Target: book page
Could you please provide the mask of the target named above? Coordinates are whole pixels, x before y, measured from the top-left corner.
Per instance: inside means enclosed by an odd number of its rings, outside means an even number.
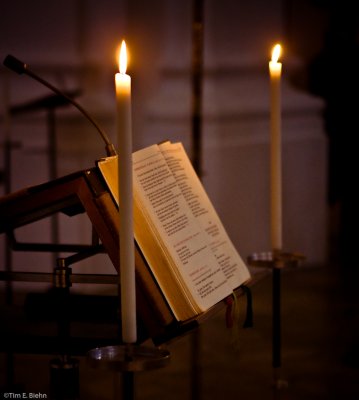
[[[193,296],[181,277],[177,269],[172,266],[174,262],[171,257],[162,238],[153,223],[147,211],[136,194],[139,191],[134,188],[134,232],[135,238],[144,256],[149,267],[154,266],[151,270],[156,279],[157,283],[160,287],[177,320],[185,320],[191,318],[201,312],[201,308],[197,304]],[[97,164],[109,188],[113,198],[118,205],[119,201],[118,184],[118,157],[114,156],[99,160]],[[149,282],[147,286],[152,287],[152,282]]]
[[[198,222],[207,238],[210,247],[215,256],[218,264],[223,271],[233,290],[250,278],[248,269],[236,250],[225,229],[192,165],[181,143],[175,143],[165,142],[159,145],[159,146],[164,155],[168,165],[174,176],[181,190],[193,216]]]
[[[148,215],[163,241],[166,248],[173,260],[179,280],[183,280],[185,284],[189,289],[202,311],[207,309],[231,293],[232,291],[222,270],[219,265],[200,224],[195,218],[175,177],[169,167],[163,154],[156,144],[145,149],[135,152],[133,156],[134,187],[138,196]],[[156,265],[150,266],[156,275]],[[166,286],[164,281],[163,286],[164,292]]]

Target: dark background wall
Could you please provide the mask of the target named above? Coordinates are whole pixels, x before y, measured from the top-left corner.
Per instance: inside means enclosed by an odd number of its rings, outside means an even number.
[[[312,2],[287,1],[253,2],[225,0],[220,2],[207,0],[205,4],[203,118],[203,181],[233,240],[243,257],[269,247],[268,182],[269,102],[267,65],[272,45],[280,39],[283,44],[283,104],[284,244],[286,248],[302,251],[312,264],[324,262],[326,249],[326,142],[320,112],[322,105],[320,100],[293,86],[292,77],[305,69],[306,60],[319,49],[327,19],[325,8]],[[115,128],[113,76],[116,68],[115,54],[121,39],[126,37],[130,53],[129,69],[133,82],[134,148],[139,148],[167,138],[182,141],[191,155],[191,90],[190,83],[192,2],[155,0],[149,4],[143,1],[94,1],[88,0],[48,2],[38,0],[31,2],[15,1],[1,3],[0,48],[1,59],[11,53],[29,64],[31,68],[64,90],[78,90],[82,93],[77,99],[100,123],[115,142]],[[49,179],[48,167],[46,110],[9,116],[1,126],[1,143],[7,135],[20,145],[12,151],[11,189],[14,190]],[[94,160],[104,155],[103,145],[96,132],[78,112],[70,107],[62,107],[56,113],[57,174],[62,175],[93,165]],[[48,90],[25,76],[19,76],[1,67],[1,109],[4,116],[8,108],[49,94]],[[71,228],[71,233],[80,239],[86,228]],[[69,236],[64,222],[62,236]]]

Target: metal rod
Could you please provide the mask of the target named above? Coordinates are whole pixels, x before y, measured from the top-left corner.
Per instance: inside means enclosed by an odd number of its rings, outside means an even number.
[[[25,282],[52,283],[54,279],[54,273],[28,272],[16,271],[0,271],[0,281],[15,282],[13,281],[21,282]],[[117,284],[118,279],[118,275],[92,274],[71,274],[69,277],[71,283],[80,283],[103,284]]]
[[[87,250],[80,252],[74,254],[65,258],[59,258],[59,259],[64,266],[68,266],[88,258],[101,252],[99,250],[100,246],[90,246]]]
[[[130,371],[124,371],[122,374],[122,387],[123,399],[126,400],[133,400],[135,397],[135,381],[134,372]]]
[[[281,270],[278,268],[273,268],[272,273],[272,277],[273,281],[272,286],[272,308],[272,318],[273,340],[273,344],[272,348],[273,354],[272,358],[273,368],[281,368],[281,303]]]
[[[204,0],[194,0],[192,12],[192,69],[191,73],[192,85],[192,160],[193,166],[200,180],[202,176],[202,92],[203,70],[203,41],[204,19]],[[200,400],[202,383],[201,381],[200,358],[200,332],[198,328],[192,333],[191,338],[191,398],[194,400]]]
[[[11,151],[12,145],[9,138],[7,136],[4,146],[4,157],[5,161],[4,170],[4,185],[6,195],[11,192],[11,173],[12,155]],[[5,236],[5,271],[11,272],[12,270],[13,260],[11,248],[10,243],[8,236]],[[13,288],[11,283],[7,281],[5,288],[6,304],[11,305],[13,302]]]
[[[49,176],[50,180],[55,180],[57,176],[57,147],[56,134],[55,113],[55,109],[52,107],[48,109],[47,116],[47,126],[48,132],[47,131],[48,140],[48,158]],[[51,216],[51,243],[55,244],[59,244],[59,220],[58,213]],[[56,265],[56,260],[59,256],[56,250],[52,255],[53,265]]]
[[[79,252],[91,250],[95,247],[98,253],[104,253],[105,251],[103,245],[92,246],[94,245],[69,244],[64,244],[42,243],[24,243],[18,242],[11,236],[13,235],[8,234],[9,240],[14,251],[19,251],[42,252]]]
[[[204,23],[203,19],[204,0],[194,0],[193,7],[192,38],[192,107],[192,160],[194,168],[200,178],[202,175],[202,125],[202,92],[203,70],[203,27]]]

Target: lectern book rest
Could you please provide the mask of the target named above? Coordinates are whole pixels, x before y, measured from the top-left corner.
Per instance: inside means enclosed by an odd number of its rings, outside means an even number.
[[[239,286],[248,281],[253,282],[246,266],[234,247],[192,166],[181,144],[166,142],[159,145],[150,146],[133,154],[135,257],[137,315],[146,331],[139,336],[152,338],[155,343],[161,343],[190,330],[211,315],[211,311],[219,308],[223,300],[235,292],[240,295]],[[119,270],[119,216],[117,204],[118,193],[117,170],[117,157],[109,157],[98,161],[96,167],[74,173],[40,185],[30,187],[0,198],[0,233],[15,234],[16,229],[60,212],[72,217],[85,212],[89,218],[115,268]]]
[[[197,316],[228,296],[238,287],[250,278],[249,271],[236,250],[191,164],[182,144],[167,141],[158,145],[153,145],[133,153],[134,231],[135,239],[146,261],[150,271],[164,296],[176,320],[184,321]],[[115,200],[118,204],[118,175],[117,156],[98,161],[98,166]]]

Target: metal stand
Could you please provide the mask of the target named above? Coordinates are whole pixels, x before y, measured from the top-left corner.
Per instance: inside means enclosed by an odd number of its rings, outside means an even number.
[[[118,284],[118,275],[86,274],[73,274],[70,265],[99,253],[107,252],[115,266],[118,256],[118,238],[116,234],[116,226],[113,216],[117,216],[118,210],[98,177],[96,168],[72,174],[38,186],[29,190],[25,190],[15,197],[9,197],[2,201],[0,211],[3,217],[0,222],[0,233],[6,233],[14,250],[68,253],[75,253],[63,258],[59,258],[56,267],[52,273],[12,271],[0,271],[0,280],[32,282],[51,282],[54,286],[54,291],[62,298],[59,319],[59,340],[58,345],[60,357],[60,363],[52,362],[51,367],[53,375],[52,386],[53,391],[60,390],[58,381],[71,381],[74,389],[71,395],[76,397],[78,380],[76,361],[72,363],[69,332],[69,310],[68,293],[72,283]],[[87,213],[98,236],[93,234],[91,245],[85,245],[46,243],[25,243],[16,241],[15,230],[24,225],[52,215],[57,212],[63,212],[67,215],[74,216],[84,211]],[[169,355],[167,351],[156,348],[147,348],[135,344],[130,346],[117,346],[97,349],[89,353],[89,360],[93,359],[92,365],[121,372],[123,377],[123,393],[126,399],[134,398],[134,372],[161,367],[167,364],[169,360]]]
[[[71,269],[65,264],[65,259],[59,258],[57,267],[54,272],[54,290],[56,294],[56,308],[55,313],[57,316],[59,344],[60,354],[58,358],[51,360],[50,365],[50,394],[52,399],[57,400],[75,400],[79,399],[79,361],[71,357],[68,350],[68,340],[70,336],[69,301],[71,282],[70,278],[71,274]]]
[[[76,400],[80,398],[79,381],[79,362],[77,359],[67,356],[63,356],[63,357],[52,359],[50,363],[50,393],[51,399],[56,400]]]
[[[167,350],[132,344],[124,344],[124,345],[101,347],[90,350],[87,355],[87,362],[94,368],[102,369],[122,373],[122,399],[127,400],[131,400],[135,399],[135,378],[134,373],[137,372],[161,368],[167,365],[170,359],[170,354]]]
[[[199,178],[202,179],[202,139],[203,85],[203,68],[204,60],[203,56],[204,52],[204,0],[192,0],[192,24],[191,28],[192,42],[191,89],[192,102],[191,115],[192,160],[193,166]],[[202,381],[200,363],[200,351],[201,333],[200,329],[196,329],[191,335],[191,358],[190,362],[191,368],[191,400],[201,400],[201,391]]]
[[[282,251],[275,250],[270,252],[255,253],[248,258],[248,263],[250,266],[257,267],[268,268],[272,270],[272,356],[273,378],[273,399],[280,399],[281,390],[287,388],[288,382],[281,378],[281,270],[290,267],[297,267],[300,261],[304,260],[304,256],[299,254],[282,252]]]

